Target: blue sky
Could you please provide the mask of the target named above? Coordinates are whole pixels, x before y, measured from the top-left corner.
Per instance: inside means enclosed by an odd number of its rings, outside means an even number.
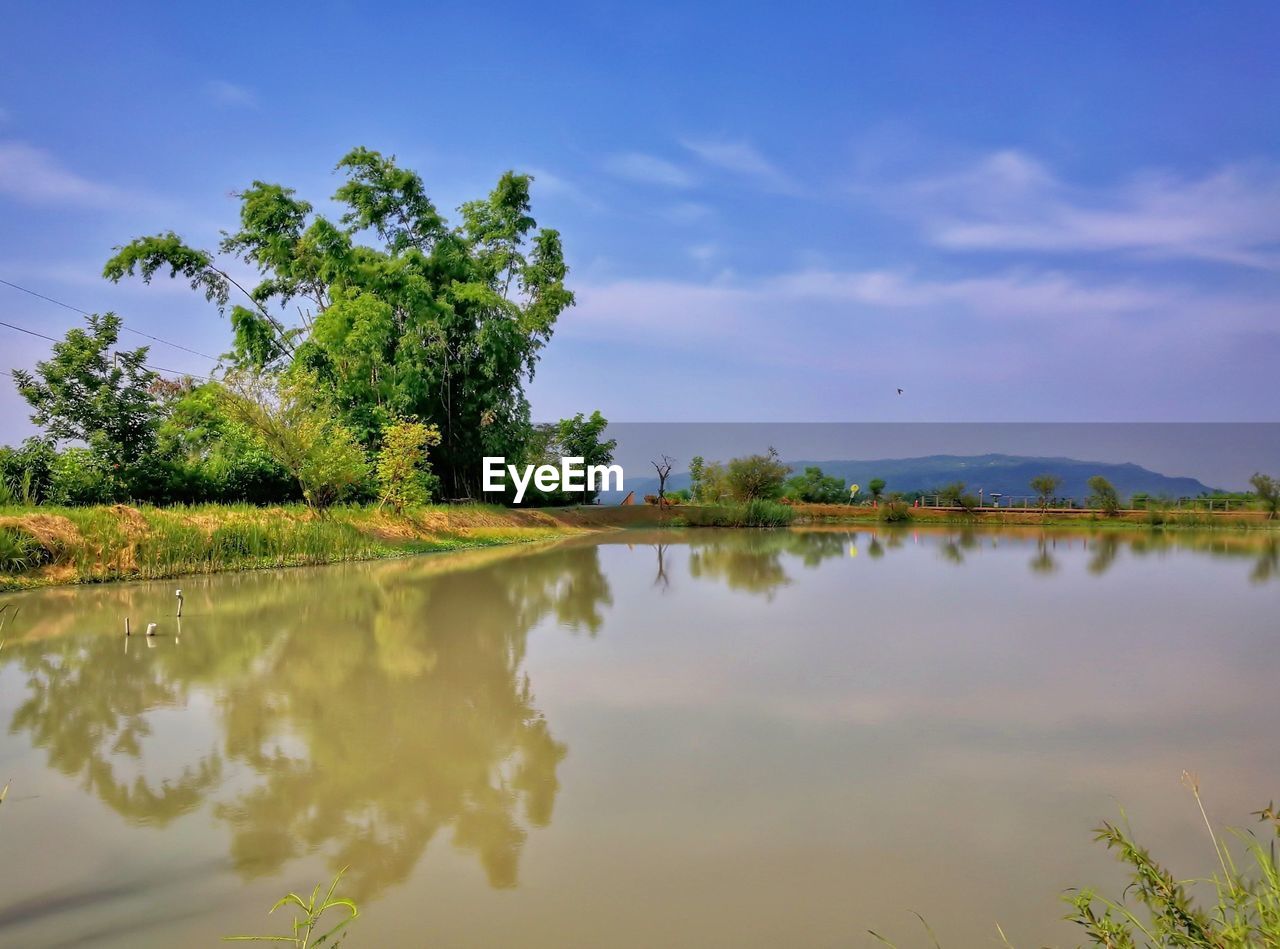
[[[452,4],[9,4],[0,69],[0,276],[88,310],[116,309],[129,325],[213,354],[227,347],[228,327],[205,302],[180,285],[108,285],[98,274],[113,244],[170,227],[205,247],[236,220],[231,192],[256,178],[284,182],[319,204],[335,189],[334,161],[358,143],[393,154],[420,172],[442,208],[484,193],[507,167],[534,173],[535,216],[563,232],[579,305],[564,317],[531,389],[538,418],[600,408],[613,420],[1276,420],[1280,316],[1280,7],[1273,3],[1137,4]],[[0,318],[60,336],[76,316],[0,285]],[[0,328],[5,366],[31,366],[48,344]],[[0,379],[0,438],[26,433],[24,405]],[[152,363],[201,373],[208,362],[156,344]]]

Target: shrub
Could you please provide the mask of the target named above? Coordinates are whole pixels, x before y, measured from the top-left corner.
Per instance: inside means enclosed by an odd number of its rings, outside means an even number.
[[[377,459],[376,474],[381,493],[381,503],[388,504],[399,514],[408,506],[425,504],[438,489],[439,481],[430,471],[428,460],[428,448],[439,445],[441,437],[437,426],[410,421],[399,421],[384,429],[382,446]]]
[[[783,485],[790,468],[782,462],[776,450],[771,447],[766,453],[732,459],[728,464],[726,478],[730,494],[736,501],[745,502],[761,499],[775,499],[782,493]],[[704,468],[704,483],[707,479],[707,473]]]
[[[685,508],[684,520],[689,526],[712,527],[783,527],[789,525],[794,517],[794,511],[788,506],[767,500],[756,500],[743,505],[732,504]]]
[[[51,465],[47,503],[58,505],[74,506],[115,503],[121,496],[121,485],[106,460],[94,451],[82,448],[70,448],[60,453]]]
[[[1089,500],[1091,506],[1101,509],[1105,515],[1109,517],[1116,516],[1120,509],[1120,501],[1116,488],[1104,477],[1099,475],[1089,478],[1088,487],[1092,493]]]
[[[894,499],[889,501],[879,508],[879,519],[887,523],[897,523],[908,522],[913,518],[911,507],[906,501]]]

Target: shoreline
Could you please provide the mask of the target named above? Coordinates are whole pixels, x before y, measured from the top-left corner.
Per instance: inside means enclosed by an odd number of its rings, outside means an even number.
[[[508,508],[478,504],[429,506],[398,514],[368,506],[337,507],[321,515],[302,506],[256,508],[246,505],[155,508],[122,505],[76,508],[0,508],[0,526],[28,538],[33,567],[0,573],[0,594],[48,586],[154,580],[219,573],[401,558],[423,554],[510,546],[632,528],[682,527],[681,504],[661,510],[651,505],[614,506],[592,505],[557,508]],[[838,505],[793,505],[795,527],[879,526],[888,529],[908,527],[1023,527],[1141,531],[1188,530],[1267,531],[1280,527],[1262,512],[1168,512],[1163,523],[1152,523],[1146,511],[1128,511],[1110,519],[1092,511],[1029,512],[985,509],[970,513],[957,509],[911,508],[909,521],[884,522],[879,509]]]

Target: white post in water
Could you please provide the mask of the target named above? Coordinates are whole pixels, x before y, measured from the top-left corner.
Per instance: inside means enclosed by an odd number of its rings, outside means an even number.
[[[182,614],[183,600],[183,594],[180,588],[176,590],[176,597],[178,602],[176,615],[180,618]]]
[[[125,635],[130,637],[131,633],[130,624],[130,620],[127,615],[125,618]]]

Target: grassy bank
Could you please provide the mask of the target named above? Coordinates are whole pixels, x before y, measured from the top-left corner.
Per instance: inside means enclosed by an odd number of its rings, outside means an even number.
[[[101,507],[0,507],[0,590],[55,584],[172,577],[189,574],[364,560],[552,539],[593,530],[655,522],[656,512],[639,508],[571,508],[544,510],[518,510],[486,505],[427,506],[399,515],[369,507],[339,507],[319,516],[305,507],[202,506],[157,508],[118,505]]]

